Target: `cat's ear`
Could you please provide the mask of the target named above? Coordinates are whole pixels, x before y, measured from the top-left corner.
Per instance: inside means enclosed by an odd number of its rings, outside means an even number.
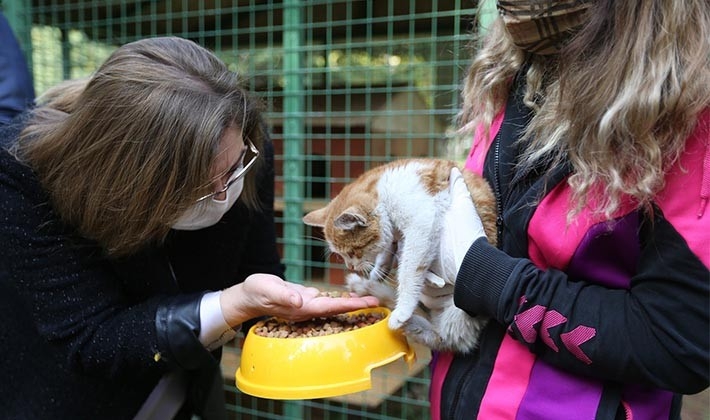
[[[339,229],[346,230],[351,230],[357,227],[363,227],[367,226],[367,221],[366,216],[362,214],[361,210],[355,207],[350,207],[341,213],[336,219],[334,223],[335,227]]]
[[[302,219],[306,225],[311,226],[323,228],[325,226],[325,222],[327,213],[327,207],[323,207],[323,208],[309,212]]]

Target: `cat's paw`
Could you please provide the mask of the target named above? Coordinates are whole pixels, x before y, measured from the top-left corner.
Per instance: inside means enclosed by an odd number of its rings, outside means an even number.
[[[347,289],[352,292],[359,296],[370,295],[367,284],[369,281],[369,279],[360,275],[356,273],[348,273],[345,278]]]
[[[368,278],[355,273],[348,273],[345,278],[347,289],[352,292],[360,296],[364,296],[368,295],[377,297],[380,302],[380,305],[391,309],[394,307],[396,298],[396,291],[385,283],[380,281],[373,281]]]
[[[399,309],[394,309],[390,314],[388,325],[391,330],[395,330],[399,329],[411,318],[411,314],[407,314],[403,311]]]
[[[435,350],[441,348],[441,338],[437,332],[434,329],[433,325],[425,318],[415,314],[403,325],[404,334],[410,339]]]

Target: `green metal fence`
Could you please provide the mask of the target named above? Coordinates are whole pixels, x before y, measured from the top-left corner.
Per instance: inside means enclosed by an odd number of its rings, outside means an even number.
[[[466,154],[453,134],[452,121],[458,107],[460,82],[470,57],[470,35],[475,29],[476,1],[456,0],[305,1],[299,0],[267,1],[246,0],[98,1],[62,0],[4,1],[0,3],[26,52],[33,73],[37,93],[64,79],[88,76],[116,46],[139,38],[170,34],[190,38],[211,49],[242,75],[248,87],[263,98],[277,153],[277,221],[280,247],[289,280],[340,285],[343,281],[343,266],[333,257],[328,257],[316,231],[305,228],[300,219],[305,211],[318,207],[336,194],[341,187],[368,168],[397,158],[413,156],[443,156],[459,158]],[[418,351],[419,362],[413,370],[393,368],[380,373],[374,389],[344,398],[286,402],[252,398],[237,391],[232,382],[239,353],[239,342],[226,349],[224,366],[229,410],[238,418],[285,419],[407,418],[420,419],[428,417],[426,351]]]

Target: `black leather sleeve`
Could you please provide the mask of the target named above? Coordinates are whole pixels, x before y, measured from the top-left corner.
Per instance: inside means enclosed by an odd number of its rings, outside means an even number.
[[[159,357],[169,364],[174,364],[183,369],[192,370],[218,362],[215,358],[198,339],[200,331],[200,303],[203,293],[179,295],[171,298],[159,307],[156,314],[156,325],[159,349],[162,351]]]

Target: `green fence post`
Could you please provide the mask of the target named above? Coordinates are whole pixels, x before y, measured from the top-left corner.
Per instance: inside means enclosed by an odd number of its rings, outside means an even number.
[[[304,283],[304,258],[303,237],[305,229],[302,220],[303,192],[303,96],[300,55],[301,27],[300,0],[285,0],[284,5],[283,16],[284,80],[283,134],[284,154],[284,198],[283,225],[284,259],[287,280]],[[304,407],[300,401],[285,401],[284,406],[284,414],[287,419],[304,419]]]
[[[284,146],[284,220],[283,224],[284,258],[287,279],[296,282],[304,282],[304,233],[305,229],[302,221],[303,193],[303,95],[301,65],[301,2],[297,0],[285,0],[284,5],[283,16],[284,80],[283,138]]]

